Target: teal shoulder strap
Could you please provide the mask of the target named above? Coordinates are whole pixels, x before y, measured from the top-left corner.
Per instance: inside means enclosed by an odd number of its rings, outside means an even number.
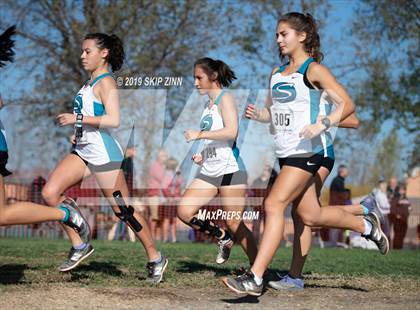
[[[283,72],[289,64],[289,62],[279,67],[278,71],[277,69],[276,72],[274,74]]]
[[[225,91],[223,89],[222,92],[219,94],[214,103],[214,105],[218,106],[218,104],[219,104],[222,97]]]
[[[302,74],[306,74],[305,73],[310,63],[314,62],[315,60],[311,57],[307,59],[300,67],[297,71],[298,72]]]
[[[92,87],[100,80],[105,77],[110,76],[111,76],[111,73],[107,72],[109,73],[105,73],[101,75],[100,75],[93,80],[90,84],[91,88]]]

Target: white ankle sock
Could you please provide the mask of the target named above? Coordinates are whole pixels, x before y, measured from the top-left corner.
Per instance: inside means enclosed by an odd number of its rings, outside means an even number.
[[[371,233],[372,229],[372,224],[365,219],[364,220],[365,230],[363,234],[365,235],[369,235]]]
[[[254,279],[257,285],[261,285],[263,281],[263,278],[261,278],[256,275],[255,274],[255,273],[251,271],[254,276]]]

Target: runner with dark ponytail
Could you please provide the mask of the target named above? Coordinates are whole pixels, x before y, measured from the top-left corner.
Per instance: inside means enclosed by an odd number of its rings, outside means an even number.
[[[236,143],[239,129],[237,107],[234,96],[223,87],[229,87],[236,76],[229,66],[221,60],[216,60],[206,57],[197,60],[194,65],[194,84],[200,94],[208,96],[209,100],[204,109],[200,122],[200,130],[188,130],[184,133],[187,141],[202,140],[202,150],[192,156],[192,161],[200,167],[199,173],[186,189],[178,207],[178,217],[186,224],[218,240],[218,251],[216,263],[221,264],[225,263],[228,259],[235,240],[241,245],[249,260],[250,264],[254,262],[257,251],[257,245],[252,233],[243,222],[242,217],[245,206],[245,198],[247,179],[247,172],[240,156],[240,151]],[[233,218],[224,218],[227,229],[219,227],[211,220],[199,217],[199,209],[215,197],[219,192],[225,212],[234,212],[237,216]]]
[[[225,87],[229,87],[233,81],[237,78],[235,74],[232,70],[227,64],[220,60],[214,60],[211,58],[206,57],[200,59],[195,62],[194,67],[198,66],[202,68],[212,81],[216,81],[219,85]]]
[[[286,23],[293,29],[299,33],[305,33],[306,37],[303,42],[303,48],[316,62],[320,63],[323,59],[323,54],[321,51],[320,37],[319,36],[317,26],[315,21],[311,14],[307,13],[306,15],[301,13],[293,12],[284,15],[279,18],[278,24],[282,23]],[[281,57],[283,58],[287,55],[280,53]]]
[[[276,289],[289,290],[301,290],[305,287],[301,274],[305,260],[310,248],[311,234],[310,227],[330,227],[348,229],[362,234],[365,238],[374,242],[382,255],[389,252],[389,242],[381,227],[381,214],[374,201],[370,196],[354,208],[354,212],[347,212],[344,207],[320,207],[318,196],[323,183],[331,170],[334,160],[330,127],[357,127],[358,121],[355,115],[355,105],[345,89],[328,69],[320,63],[323,57],[320,48],[320,40],[315,21],[311,15],[293,12],[280,16],[277,26],[276,34],[281,60],[287,58],[287,62],[273,69],[270,75],[270,91],[264,108],[258,109],[252,104],[248,105],[245,116],[260,122],[270,123],[274,136],[275,150],[281,169],[268,196],[264,201],[265,217],[264,232],[261,239],[257,256],[253,265],[244,274],[237,277],[227,277],[223,281],[228,288],[237,293],[245,293],[257,296],[261,295],[263,290],[263,276],[274,256],[282,238],[284,227],[284,211],[290,203],[293,207],[292,214],[296,229],[295,236],[293,262],[289,274],[277,281],[271,281],[267,284]]]
[[[124,61],[125,55],[123,44],[120,38],[113,34],[109,35],[102,33],[93,33],[86,35],[85,40],[91,39],[95,40],[98,48],[102,50],[107,48],[109,52],[105,59],[111,67],[112,71],[118,71],[121,67]]]
[[[110,72],[119,70],[123,64],[125,55],[122,42],[117,36],[100,33],[91,33],[85,37],[82,47],[81,62],[84,70],[89,74],[90,78],[77,93],[73,103],[73,113],[64,113],[57,116],[59,126],[74,126],[75,132],[71,139],[74,149],[56,166],[42,192],[45,201],[52,206],[65,199],[62,194],[68,188],[90,174],[94,174],[103,194],[108,200],[117,217],[128,224],[142,244],[146,252],[148,260],[147,267],[147,281],[154,283],[160,283],[168,263],[167,258],[158,251],[153,240],[146,220],[141,215],[133,214],[133,207],[120,208],[124,204],[128,205],[129,192],[121,166],[123,158],[123,150],[115,138],[111,136],[109,128],[118,128],[120,124],[120,107],[117,86]],[[82,240],[77,234],[66,228],[67,233],[72,244],[68,258],[58,269],[63,272],[69,271],[75,268],[94,251],[91,244]]]

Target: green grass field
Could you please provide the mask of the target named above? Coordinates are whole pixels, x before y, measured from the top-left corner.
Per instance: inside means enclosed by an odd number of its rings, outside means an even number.
[[[93,242],[95,249],[94,254],[72,272],[66,273],[59,273],[56,268],[66,256],[69,245],[66,241],[55,241],[31,239],[0,239],[0,287],[17,284],[22,285],[34,286],[44,283],[72,283],[73,285],[103,287],[119,285],[126,286],[147,286],[144,282],[146,258],[140,243],[118,242],[120,241],[106,242],[97,241]],[[356,249],[324,249],[314,248],[307,261],[304,271],[306,277],[310,279],[320,276],[327,278],[348,278],[367,277],[379,279],[383,277],[402,278],[407,278],[420,285],[420,250],[391,251],[388,256],[382,256],[376,251],[372,251]],[[204,244],[179,243],[175,244],[159,244],[158,246],[169,259],[170,263],[165,278],[164,286],[177,287],[206,288],[220,286],[220,277],[237,272],[241,266],[247,267],[247,259],[239,246],[234,247],[230,260],[224,265],[220,266],[215,263],[216,248],[215,244]],[[271,270],[285,271],[288,267],[291,257],[291,248],[280,248],[271,266]]]
[[[0,294],[3,305],[7,305],[7,309],[38,309],[42,310],[71,309],[210,309],[225,309],[231,307],[242,309],[348,309],[352,310],[391,309],[420,309],[420,251],[395,251],[384,257],[376,251],[353,249],[324,249],[314,248],[305,266],[305,290],[299,293],[283,292],[267,289],[261,297],[239,296],[225,288],[221,282],[222,277],[239,272],[240,267],[247,267],[247,260],[238,245],[234,248],[230,260],[223,266],[215,265],[216,248],[215,244],[159,244],[158,246],[170,260],[163,282],[158,285],[150,285],[144,281],[146,260],[144,251],[139,243],[94,241],[95,253],[73,271],[66,273],[58,272],[57,267],[65,259],[69,246],[68,242],[30,239],[0,239]],[[291,248],[281,248],[271,266],[268,278],[273,277],[275,271],[284,271],[290,266]]]

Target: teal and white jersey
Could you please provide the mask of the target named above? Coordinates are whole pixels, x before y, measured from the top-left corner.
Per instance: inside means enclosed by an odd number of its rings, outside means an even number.
[[[7,152],[8,150],[6,139],[6,134],[5,129],[0,119],[0,151]]]
[[[83,124],[83,133],[82,142],[76,144],[75,150],[80,157],[89,163],[95,165],[103,165],[112,162],[121,162],[123,159],[123,152],[118,142],[112,137],[107,129],[102,129]],[[80,113],[86,116],[103,116],[106,112],[104,106],[99,99],[95,97],[93,90],[96,83],[103,78],[112,74],[107,73],[97,77],[95,80],[90,83],[86,83],[79,91],[74,100],[73,109],[73,113],[76,114]]]
[[[236,145],[236,141],[227,141],[203,139],[204,148],[202,152],[203,158],[203,163],[201,167],[200,173],[207,176],[213,177],[217,177],[236,172],[240,170],[246,170],[239,155],[239,150]],[[219,112],[218,106],[225,91],[222,91],[216,99],[214,103],[210,108],[207,104],[203,112],[200,123],[200,129],[203,131],[212,131],[224,128],[223,118]]]
[[[320,153],[324,154],[326,148],[325,139],[323,140],[324,132],[319,136],[312,139],[306,139],[298,135],[304,126],[316,123],[320,110],[320,101],[321,91],[313,89],[306,77],[306,71],[310,63],[315,61],[310,57],[296,72],[286,76],[282,75],[287,65],[282,66],[272,75],[270,83],[270,88],[272,99],[271,113],[272,119],[272,125],[275,130],[274,141],[275,139],[275,153],[277,157],[282,158],[300,154],[313,153]]]

